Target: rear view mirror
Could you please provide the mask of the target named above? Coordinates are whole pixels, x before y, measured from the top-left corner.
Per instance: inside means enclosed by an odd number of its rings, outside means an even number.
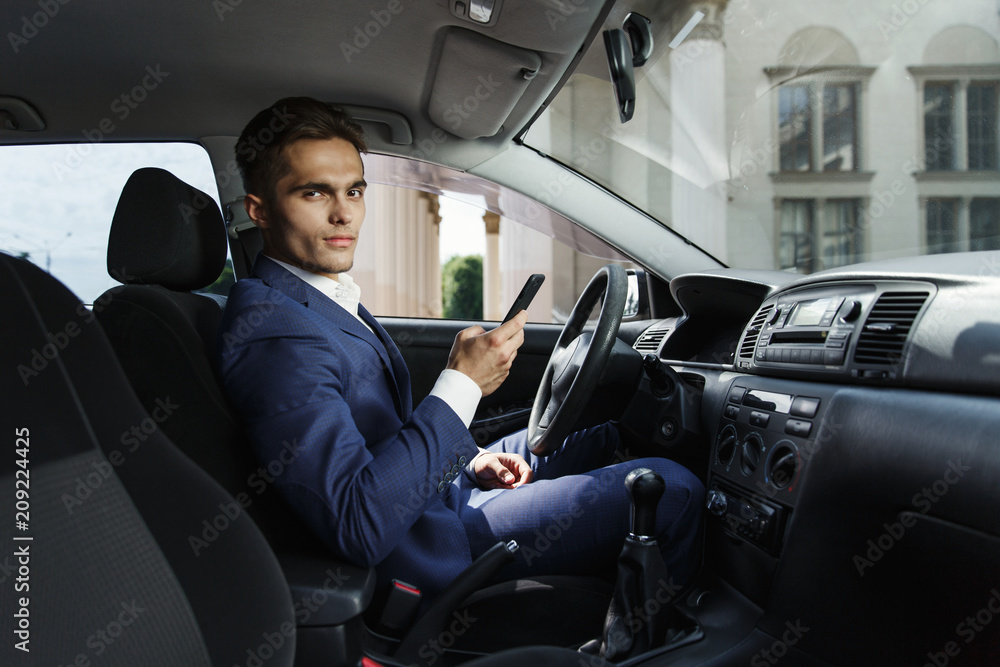
[[[636,92],[634,74],[633,58],[631,50],[630,40],[623,29],[605,30],[603,34],[608,58],[611,81],[613,85],[619,113],[620,119],[623,124],[632,118],[635,108]]]

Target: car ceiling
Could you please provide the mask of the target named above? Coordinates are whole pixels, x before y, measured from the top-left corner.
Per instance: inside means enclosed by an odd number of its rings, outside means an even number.
[[[454,141],[435,157],[464,169],[505,147],[553,91],[611,9],[610,3],[554,0],[503,0],[495,26],[480,26],[452,15],[449,1],[377,0],[366,2],[303,0],[275,3],[252,0],[182,0],[173,2],[87,3],[64,0],[20,0],[2,3],[0,18],[8,43],[0,50],[3,74],[0,95],[19,98],[33,105],[47,125],[40,133],[0,130],[0,144],[80,142],[107,117],[115,127],[101,141],[194,140],[208,136],[235,136],[253,113],[284,96],[307,95],[337,103],[393,110],[407,118],[417,143],[435,130],[428,112],[436,72],[442,67],[442,48],[449,33],[465,30],[537,54],[542,66],[504,120],[502,130],[470,151],[469,142]],[[156,85],[133,110],[114,102],[145,80]],[[375,151],[407,155],[416,147],[392,145],[384,128],[370,138]],[[474,91],[445,86],[442,90],[458,102]],[[472,60],[476,54],[463,53],[460,39],[450,57]],[[148,77],[147,67],[161,72],[161,82]]]
[[[555,215],[572,220],[663,278],[684,272],[720,266],[719,262],[674,233],[663,235],[663,225],[583,178],[565,182],[562,166],[525,147],[507,150],[574,70],[608,78],[600,30],[620,26],[628,12],[638,11],[668,30],[672,13],[685,0],[499,0],[495,25],[479,26],[451,14],[451,0],[367,0],[295,0],[278,3],[255,0],[177,0],[173,2],[87,3],[70,0],[10,0],[0,5],[0,26],[7,42],[0,51],[0,145],[82,142],[195,141],[206,147],[217,172],[229,170],[234,142],[249,118],[281,97],[304,95],[347,106],[384,110],[403,116],[413,135],[409,144],[394,143],[386,124],[364,122],[370,152],[414,158],[464,172],[537,200],[543,183],[564,183],[564,196],[548,205]],[[462,103],[480,76],[488,77],[512,50],[530,52],[541,66],[519,95],[504,97],[506,88],[498,88],[483,105],[495,104],[498,131],[494,136],[457,137],[431,118],[432,97],[438,93]],[[29,103],[46,124],[41,131],[11,131],[3,123],[11,99]],[[457,40],[450,56],[465,65],[444,69],[467,77],[434,89],[449,34],[479,36],[479,49],[461,50],[468,40]],[[144,100],[128,109],[120,99],[145,81],[151,85]],[[243,196],[238,178],[219,183],[223,203]],[[366,45],[356,37],[381,16],[383,24]],[[505,71],[512,90],[521,73],[515,56]],[[159,82],[149,75],[159,67]]]

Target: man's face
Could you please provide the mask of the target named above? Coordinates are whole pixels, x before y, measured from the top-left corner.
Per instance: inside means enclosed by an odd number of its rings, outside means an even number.
[[[334,279],[352,267],[359,231],[365,215],[363,165],[357,149],[343,138],[327,139],[301,139],[287,146],[282,153],[288,170],[275,184],[274,193],[267,201],[256,195],[247,195],[245,203],[249,215],[262,231],[266,254],[287,263]]]

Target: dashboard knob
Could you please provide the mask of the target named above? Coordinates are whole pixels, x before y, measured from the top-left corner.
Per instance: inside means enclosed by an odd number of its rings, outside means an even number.
[[[848,307],[841,319],[845,322],[852,322],[857,320],[862,311],[862,304],[858,301],[850,301]]]
[[[769,325],[773,325],[779,318],[781,314],[781,308],[775,308],[767,319],[766,323]]]
[[[728,499],[725,494],[719,491],[711,490],[707,495],[706,502],[706,506],[709,511],[717,516],[724,516],[728,506]]]

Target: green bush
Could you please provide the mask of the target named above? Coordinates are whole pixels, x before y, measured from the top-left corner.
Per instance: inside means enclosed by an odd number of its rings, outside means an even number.
[[[467,256],[452,256],[444,265],[442,271],[443,317],[451,319],[483,319],[483,263],[481,255],[469,255]]]

